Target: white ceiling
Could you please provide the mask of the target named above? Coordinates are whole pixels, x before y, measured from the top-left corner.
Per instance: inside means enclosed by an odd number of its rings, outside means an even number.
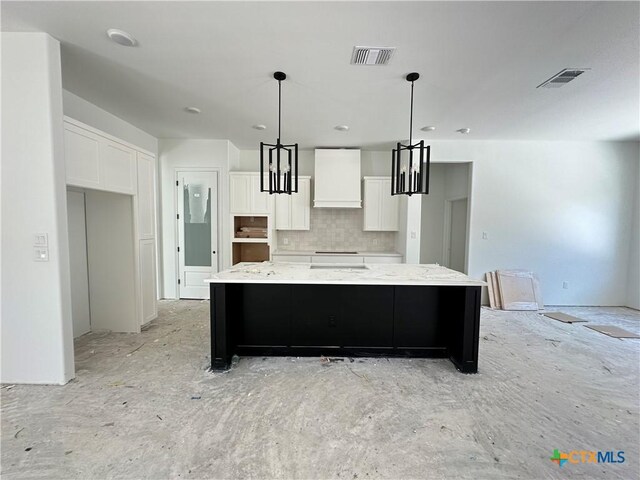
[[[257,148],[260,141],[274,142],[277,130],[277,83],[270,75],[280,69],[290,76],[283,84],[283,142],[298,142],[301,148],[320,146],[358,146],[371,149],[386,147],[409,136],[409,85],[403,77],[412,70],[422,74],[415,86],[414,139],[631,140],[640,139],[640,29],[639,2],[129,2],[2,2],[2,31],[46,31],[62,42],[63,87],[158,137],[228,138],[240,148]],[[349,61],[354,45],[391,46],[398,48],[389,66],[352,66]],[[592,69],[560,89],[536,89],[537,85],[566,67],[586,67]],[[139,41],[139,47],[127,49],[110,41],[104,32],[109,28],[125,29]],[[183,110],[187,105],[202,108],[202,115],[188,114]],[[423,133],[417,129],[428,124],[438,127],[435,132]],[[454,130],[468,126],[472,133],[463,137]],[[334,125],[349,124],[349,132],[334,131]],[[250,128],[259,122],[268,126],[264,132]]]

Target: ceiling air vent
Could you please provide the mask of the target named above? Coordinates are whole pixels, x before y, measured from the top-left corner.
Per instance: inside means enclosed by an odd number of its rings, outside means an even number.
[[[352,55],[351,64],[358,65],[387,65],[395,51],[395,47],[367,47],[355,46]]]
[[[535,88],[557,88],[561,87],[579,76],[589,69],[583,68],[566,68],[539,85]]]

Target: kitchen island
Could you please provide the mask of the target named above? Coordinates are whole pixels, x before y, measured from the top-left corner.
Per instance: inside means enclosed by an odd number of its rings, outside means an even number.
[[[263,262],[259,263],[241,263],[210,278],[211,318],[211,369],[229,369],[232,355],[343,356],[447,358],[463,373],[477,373],[481,287],[486,283],[473,280],[463,274],[438,265],[376,264],[324,264]]]

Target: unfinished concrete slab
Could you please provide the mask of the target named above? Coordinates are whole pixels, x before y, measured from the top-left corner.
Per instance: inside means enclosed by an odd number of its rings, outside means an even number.
[[[639,478],[640,342],[599,335],[581,326],[548,321],[531,312],[482,311],[478,375],[460,375],[448,360],[362,359],[322,362],[317,358],[243,358],[227,373],[209,373],[208,302],[190,301],[162,301],[159,318],[142,334],[89,333],[76,342],[77,379],[64,386],[5,386],[2,390],[2,478],[323,478],[357,479],[442,478],[496,479],[505,478]],[[640,333],[640,312],[622,308],[561,308],[562,312]],[[565,452],[573,450],[624,450],[624,464],[565,464],[562,468],[550,460],[555,448]]]

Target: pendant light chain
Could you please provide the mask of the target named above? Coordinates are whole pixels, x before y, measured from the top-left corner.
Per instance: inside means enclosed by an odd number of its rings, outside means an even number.
[[[273,74],[273,78],[278,81],[278,136],[275,144],[270,144],[263,142],[260,143],[260,191],[272,194],[290,194],[298,192],[298,144],[285,145],[281,143],[282,97],[282,83],[287,77],[284,72],[278,71]]]
[[[412,145],[412,133],[413,115],[413,111],[414,85],[414,81],[411,81],[411,97],[410,118],[410,133],[409,144]]]
[[[282,81],[278,79],[278,90],[279,104],[278,111],[279,109],[278,118],[278,134],[277,143],[280,144],[281,134],[281,85]]]

